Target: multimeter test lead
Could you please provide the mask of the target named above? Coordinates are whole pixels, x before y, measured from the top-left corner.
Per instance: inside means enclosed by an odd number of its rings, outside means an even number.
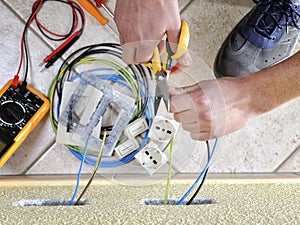
[[[41,62],[40,66],[44,65],[44,68],[40,71],[42,72],[46,69],[53,65],[57,59],[61,57],[79,38],[81,33],[81,31],[77,31],[71,36],[63,43],[51,53],[43,59],[42,64]]]

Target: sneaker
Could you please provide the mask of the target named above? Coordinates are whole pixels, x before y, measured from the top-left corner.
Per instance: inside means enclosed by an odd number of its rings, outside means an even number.
[[[239,76],[259,71],[276,64],[282,61],[292,55],[299,38],[299,27],[298,22],[300,15],[300,0],[253,0],[256,5],[236,26],[224,42],[218,53],[214,63],[214,72],[216,77],[231,76]]]

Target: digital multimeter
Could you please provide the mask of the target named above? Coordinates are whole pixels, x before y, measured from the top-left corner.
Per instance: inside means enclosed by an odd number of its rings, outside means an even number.
[[[24,87],[20,84],[16,87],[12,87],[12,81],[10,79],[0,92],[0,169],[12,155],[32,130],[49,110],[49,102],[47,98],[37,91],[28,85]]]

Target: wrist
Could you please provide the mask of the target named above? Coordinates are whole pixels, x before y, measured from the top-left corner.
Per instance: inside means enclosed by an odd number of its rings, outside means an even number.
[[[262,77],[255,73],[252,74],[249,74],[238,78],[242,81],[240,82],[241,86],[241,90],[246,94],[248,99],[248,103],[246,107],[246,111],[247,111],[251,118],[254,117],[258,116],[271,110],[271,108],[268,104],[268,98],[266,94],[264,92],[268,91],[262,86]]]

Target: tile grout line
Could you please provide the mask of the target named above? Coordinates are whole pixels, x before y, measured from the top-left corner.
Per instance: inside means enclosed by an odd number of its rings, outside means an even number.
[[[10,4],[3,0],[0,0],[4,5],[5,6],[9,9],[9,11],[19,19],[24,25],[26,24],[26,20],[15,10],[14,9]],[[54,47],[50,44],[35,30],[30,26],[28,28],[33,34],[37,36],[37,38],[41,40],[44,44],[52,50],[54,50]],[[21,34],[23,31],[22,29]]]
[[[180,10],[180,14],[181,14],[186,11],[186,9],[196,0],[191,0]]]
[[[44,151],[43,151],[35,158],[36,159],[32,161],[23,172],[20,173],[20,175],[26,175],[27,172],[35,165],[36,165],[36,164],[50,149],[56,144],[55,137],[54,140],[52,142],[51,141],[49,145],[45,146]]]
[[[271,172],[276,173],[277,173],[280,168],[295,154],[299,151],[300,151],[300,145],[294,149],[289,156],[285,159]]]

